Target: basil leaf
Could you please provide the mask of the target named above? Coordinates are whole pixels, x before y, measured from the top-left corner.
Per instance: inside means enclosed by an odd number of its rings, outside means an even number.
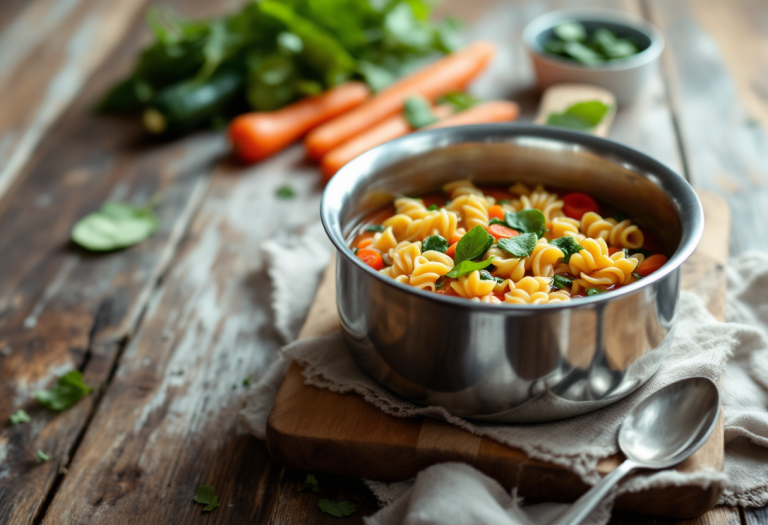
[[[553,278],[553,286],[557,289],[568,288],[572,286],[572,280],[561,275],[555,275]]]
[[[364,228],[363,232],[368,232],[377,233],[384,232],[386,228],[382,225],[369,225]]]
[[[62,411],[78,402],[95,389],[84,384],[82,373],[76,370],[73,370],[57,379],[56,384],[48,390],[41,390],[36,393],[36,397],[39,404],[51,410],[58,411]]]
[[[578,130],[590,130],[597,126],[603,119],[610,109],[610,106],[596,100],[577,103],[569,107],[562,113],[553,113],[548,116],[546,124]]]
[[[495,282],[495,278],[491,275],[491,273],[486,270],[481,270],[480,273],[480,279],[483,280],[494,280]]]
[[[435,211],[439,210],[439,207],[437,205],[433,204],[431,204],[427,209],[431,211]]]
[[[283,199],[289,199],[295,197],[295,191],[292,187],[288,185],[284,185],[277,189],[275,194],[278,198]]]
[[[568,263],[571,256],[577,253],[583,249],[573,237],[566,236],[551,241],[550,244],[555,246],[559,249],[565,254],[563,262]]]
[[[587,65],[592,65],[597,64],[603,61],[602,56],[586,45],[577,41],[569,41],[564,43],[564,50],[566,54],[577,61]]]
[[[600,289],[594,288],[590,288],[586,290],[586,292],[587,296],[591,296],[598,295],[604,293],[605,293],[605,291]]]
[[[159,221],[149,206],[137,207],[127,204],[115,202],[106,202],[99,211],[87,215],[79,220],[73,227],[71,233],[71,239],[80,246],[91,251],[109,251],[128,247],[142,242],[154,233],[159,228]]]
[[[585,27],[580,23],[576,21],[567,21],[559,24],[553,28],[553,32],[557,38],[558,38],[562,41],[582,41],[586,39],[587,35]]]
[[[440,97],[435,101],[439,104],[450,104],[456,112],[460,112],[470,108],[479,103],[478,99],[464,92],[452,92]]]
[[[507,212],[505,216],[505,221],[507,226],[521,233],[535,233],[538,237],[542,237],[546,230],[545,218],[542,212],[536,209],[526,209],[518,212]]]
[[[454,259],[457,265],[466,260],[471,260],[481,256],[493,243],[494,239],[483,227],[478,225],[471,230],[461,238],[456,247]]]
[[[421,96],[411,96],[405,102],[403,112],[405,118],[411,127],[415,129],[419,129],[431,125],[439,120],[433,115],[431,106],[427,100]]]
[[[536,245],[538,239],[535,233],[526,233],[510,238],[503,238],[498,240],[498,246],[503,250],[518,258],[527,257],[531,254]]]
[[[470,273],[476,270],[482,270],[491,264],[493,257],[492,257],[487,260],[476,262],[469,260],[465,260],[455,266],[450,272],[446,274],[447,277],[454,278]]]
[[[449,245],[446,239],[441,236],[437,235],[432,235],[425,239],[422,245],[422,253],[426,251],[437,251],[441,253],[446,253]]]
[[[441,276],[440,279],[439,277],[435,283],[435,286],[436,290],[440,290],[442,287],[444,283],[444,280]]]
[[[505,226],[507,225],[506,221],[501,219],[495,218],[491,218],[489,222],[489,225],[500,224]]]

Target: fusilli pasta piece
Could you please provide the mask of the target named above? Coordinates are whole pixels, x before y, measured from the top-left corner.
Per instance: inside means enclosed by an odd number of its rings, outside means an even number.
[[[369,247],[377,250],[382,253],[387,253],[391,249],[396,247],[398,243],[393,231],[392,227],[387,227],[383,232],[379,232],[374,235],[372,244]]]
[[[608,248],[605,240],[601,238],[596,239],[586,238],[578,242],[582,248],[578,253],[571,255],[568,263],[571,270],[571,275],[578,276],[583,272],[590,273],[596,270],[613,266],[613,262],[608,255]]]
[[[594,212],[587,212],[582,216],[580,227],[580,231],[588,237],[595,239],[601,239],[608,240],[609,235],[614,225],[610,222]]]
[[[637,249],[641,248],[644,242],[644,236],[641,230],[628,219],[617,223],[612,219],[607,219],[613,226],[609,233],[608,240],[612,246],[630,249]]]
[[[556,217],[551,220],[550,231],[545,236],[551,240],[567,236],[574,237],[577,241],[585,238],[584,234],[580,233],[580,223],[578,220],[562,216],[564,217]]]
[[[455,212],[447,210],[443,208],[433,214],[423,218],[421,224],[418,235],[421,241],[432,235],[439,235],[449,241],[453,236],[457,229],[458,216]]]
[[[403,275],[410,277],[414,270],[416,258],[421,255],[421,242],[416,242],[412,243],[405,241],[398,244],[389,254],[392,261],[392,265],[381,270],[379,272],[393,278]]]
[[[456,293],[462,297],[467,298],[480,297],[488,295],[492,293],[496,284],[496,280],[482,280],[480,276],[480,271],[476,270],[466,275],[462,275],[456,280],[451,282],[451,286]]]
[[[512,304],[538,304],[548,302],[551,279],[544,277],[534,277],[528,276],[513,284],[515,287],[505,294],[505,302]]]
[[[490,304],[500,304],[503,302],[499,298],[492,294],[480,297],[474,297],[470,299],[472,301]]]
[[[404,214],[415,220],[420,219],[428,215],[429,211],[426,207],[421,199],[415,199],[407,197],[396,198],[394,202],[396,214]]]
[[[454,261],[451,257],[437,251],[429,250],[416,257],[414,267],[410,279],[410,285],[422,289],[436,290],[436,281],[441,277],[450,272],[454,265]]]
[[[494,277],[498,277],[514,281],[518,281],[524,277],[526,268],[526,260],[523,258],[516,258],[511,256],[506,252],[494,245],[484,254],[483,259],[484,261],[494,256],[493,264],[496,269],[491,272]]]
[[[463,195],[475,195],[480,197],[484,197],[484,192],[467,179],[461,179],[446,184],[443,186],[443,190],[450,195],[451,200]]]
[[[559,260],[563,259],[565,254],[560,249],[553,245],[549,244],[545,238],[539,239],[530,256],[526,258],[525,263],[526,270],[532,270],[534,276],[539,277],[550,277],[554,276],[555,266]]]
[[[634,272],[638,264],[636,259],[624,257],[623,252],[618,252],[614,255],[620,256],[615,259],[611,259],[613,263],[612,266],[600,269],[588,274],[583,272],[580,275],[581,279],[591,285],[609,286],[613,285],[630,283],[632,276],[632,272]]]
[[[479,225],[486,227],[489,223],[488,209],[489,205],[487,200],[472,194],[467,195],[462,195],[451,201],[446,207],[450,210],[456,212],[461,216],[468,231]]]

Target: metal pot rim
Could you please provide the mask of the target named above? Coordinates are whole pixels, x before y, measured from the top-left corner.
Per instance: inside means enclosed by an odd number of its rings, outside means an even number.
[[[413,133],[378,146],[354,159],[337,172],[325,188],[321,203],[321,218],[325,231],[339,253],[372,277],[407,293],[415,294],[424,299],[471,310],[528,314],[592,307],[602,303],[606,304],[633,294],[665,278],[678,269],[690,256],[698,245],[703,233],[704,221],[703,209],[694,190],[684,178],[660,162],[628,146],[586,133],[549,126],[509,123],[461,126],[463,136],[471,135],[472,140],[451,140],[457,128],[441,128]],[[354,187],[359,175],[367,170],[373,159],[390,156],[393,152],[411,149],[408,145],[425,137],[430,137],[442,147],[465,143],[489,143],[494,138],[527,137],[559,140],[588,148],[599,153],[610,153],[652,173],[664,182],[664,186],[680,204],[682,233],[678,248],[663,268],[636,282],[609,293],[554,304],[518,305],[505,303],[497,304],[488,304],[421,290],[398,282],[377,272],[356,257],[344,239],[338,214],[340,197],[350,188]]]

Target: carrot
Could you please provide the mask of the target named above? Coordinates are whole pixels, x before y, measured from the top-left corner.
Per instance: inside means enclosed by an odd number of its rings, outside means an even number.
[[[327,153],[321,160],[321,170],[324,182],[328,181],[338,170],[350,161],[365,152],[385,142],[410,133],[413,129],[402,114],[396,114],[386,119],[377,125],[342,144]],[[433,113],[436,118],[442,118],[450,114],[453,109],[449,106],[445,105],[434,108]]]
[[[590,196],[584,193],[574,192],[563,197],[564,206],[563,207],[563,212],[567,217],[578,220],[581,220],[584,214],[591,211],[596,213],[600,212],[599,206],[595,200]]]
[[[507,101],[491,101],[479,104],[459,113],[450,116],[436,123],[426,127],[425,129],[429,129],[476,124],[508,121],[515,120],[519,114],[519,107],[516,103]]]
[[[505,216],[505,210],[499,205],[492,205],[488,210],[489,218],[495,218],[504,220]]]
[[[317,126],[363,103],[369,96],[368,87],[359,82],[348,82],[316,96],[307,97],[281,109],[271,112],[253,112],[242,115],[234,119],[229,126],[229,137],[236,154],[242,161],[250,163],[259,161],[279,151]]]
[[[405,100],[410,96],[419,94],[431,100],[450,92],[462,90],[469,82],[483,70],[494,54],[494,46],[486,42],[477,42],[460,51],[443,58],[396,82],[376,95],[364,104],[317,128],[307,135],[305,142],[308,157],[313,160],[319,159],[336,147],[387,118],[401,111]]]
[[[450,240],[451,244],[455,244],[459,242],[463,236],[464,235],[458,232],[454,232],[454,233],[451,239]]]
[[[373,238],[371,237],[367,237],[369,238],[362,239],[357,245],[357,249],[361,249],[365,248],[369,246],[373,243]]]
[[[453,258],[455,256],[455,252],[458,242],[459,241],[452,243],[449,247],[446,252],[446,255]]]
[[[364,263],[368,265],[375,270],[381,270],[384,266],[383,259],[380,253],[374,250],[370,249],[362,249],[357,251],[357,257],[361,259]]]
[[[656,271],[662,267],[667,262],[667,258],[663,255],[659,254],[655,254],[648,257],[643,260],[636,270],[636,273],[642,277],[645,277]]]
[[[621,248],[614,247],[610,247],[609,246],[608,251],[609,256],[613,255],[618,252],[624,250]]]
[[[496,240],[503,238],[511,238],[520,234],[518,232],[500,224],[493,224],[486,228],[487,232],[491,234]]]

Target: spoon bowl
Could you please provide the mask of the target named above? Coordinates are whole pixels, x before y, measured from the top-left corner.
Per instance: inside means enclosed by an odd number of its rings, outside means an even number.
[[[622,424],[619,436],[619,446],[627,458],[647,468],[664,469],[675,465],[685,460],[703,444],[712,432],[717,422],[720,405],[720,394],[717,385],[712,381],[703,377],[694,377],[668,385],[645,399],[634,408]]]
[[[712,380],[702,377],[692,377],[675,382],[650,395],[633,408],[622,423],[618,438],[619,446],[627,459],[579,499],[568,511],[555,521],[553,525],[580,524],[623,477],[634,469],[662,469],[672,467],[687,459],[704,444],[716,426],[719,415],[721,402],[719,389]]]

